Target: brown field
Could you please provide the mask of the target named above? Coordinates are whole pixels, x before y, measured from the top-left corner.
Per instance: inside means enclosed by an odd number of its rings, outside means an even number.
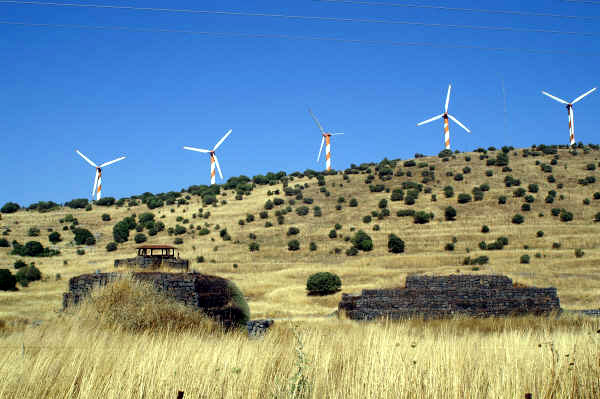
[[[306,296],[306,280],[311,273],[328,270],[341,276],[343,292],[359,292],[363,289],[402,286],[407,274],[481,273],[506,275],[519,283],[540,287],[555,286],[564,309],[600,308],[600,223],[593,223],[600,204],[592,195],[600,189],[600,181],[582,187],[577,180],[591,175],[599,179],[598,170],[585,170],[590,162],[598,166],[599,151],[579,151],[575,157],[563,149],[552,172],[557,182],[549,183],[536,161],[549,164],[553,156],[524,157],[510,153],[511,172],[503,173],[500,166],[486,166],[477,153],[461,153],[446,163],[436,156],[416,159],[435,166],[436,181],[423,186],[432,188],[432,194],[421,193],[415,205],[389,201],[390,193],[371,193],[364,181],[368,174],[350,175],[349,183],[340,175],[326,176],[329,198],[319,191],[316,179],[294,179],[289,185],[309,183],[302,195],[314,199],[309,215],[285,214],[285,225],[277,225],[275,210],[287,207],[290,196],[268,196],[266,192],[283,186],[258,186],[239,202],[231,189],[217,197],[228,204],[203,208],[211,213],[209,220],[191,217],[202,207],[201,197],[192,196],[189,205],[167,206],[152,211],[168,228],[177,225],[176,217],[190,218],[183,244],[178,246],[181,257],[190,259],[195,270],[233,280],[247,297],[252,318],[290,318],[299,326],[294,329],[282,320],[267,338],[250,342],[242,335],[217,335],[200,332],[141,334],[92,328],[58,312],[69,278],[84,273],[113,270],[113,260],[135,255],[134,234],[114,252],[106,252],[114,224],[126,216],[148,212],[146,205],[127,208],[93,206],[91,211],[64,209],[43,213],[22,210],[13,214],[2,214],[0,226],[11,230],[7,240],[48,242],[48,228],[61,232],[60,257],[31,258],[46,277],[17,292],[0,292],[0,317],[8,330],[0,340],[2,358],[0,398],[97,398],[174,398],[178,389],[186,391],[186,397],[240,398],[291,397],[281,391],[298,370],[295,331],[299,331],[308,363],[303,374],[313,389],[307,397],[322,398],[492,398],[518,398],[531,391],[534,398],[600,397],[597,321],[590,319],[521,319],[363,324],[324,317],[336,310],[342,292],[323,297]],[[67,213],[77,217],[80,226],[100,235],[95,246],[85,247],[85,255],[78,255],[70,233],[59,222]],[[507,174],[521,180],[521,188],[533,183],[540,185],[530,212],[520,211],[524,199],[511,196],[515,187],[505,188],[503,180]],[[351,258],[343,253],[351,244],[340,237],[353,235],[349,228],[363,229],[373,238],[374,250]],[[403,167],[400,160],[395,168],[414,174],[382,182],[376,177],[372,183],[395,189],[405,181],[421,182],[421,167]],[[482,201],[458,204],[456,196],[486,182],[491,186]],[[424,210],[436,214],[432,223],[415,225],[412,218],[395,216],[398,209]],[[361,218],[376,209],[381,198],[387,198],[391,216],[365,224]],[[282,197],[286,203],[267,212],[274,227],[266,228],[259,214],[267,198]],[[390,232],[400,236],[407,246],[404,254],[387,253],[387,238]],[[481,251],[477,243],[494,241],[501,236],[509,237],[509,245],[500,251]],[[291,225],[299,228],[300,251],[288,252],[286,232]],[[489,256],[489,263],[476,271],[462,264],[464,257]],[[174,237],[165,231],[147,239],[149,244],[173,244]],[[565,223],[551,214],[551,208],[564,208],[573,213],[573,220]],[[0,267],[14,270],[9,248],[0,248]],[[188,226],[209,223],[210,235],[200,236]],[[473,170],[460,183],[445,172],[461,173],[466,165]],[[456,221],[444,221],[444,209],[450,205],[458,211]],[[250,253],[248,233],[256,234],[261,251]],[[42,326],[22,329],[15,325],[42,319]],[[543,200],[551,189],[558,191],[554,204],[546,204]],[[526,217],[522,225],[511,224],[511,217],[518,212]],[[343,225],[336,239],[327,238],[335,223]],[[446,199],[442,189],[448,184],[454,187],[455,196]],[[231,241],[221,240],[216,224],[230,233]],[[26,237],[29,227],[39,227],[40,237]],[[237,223],[251,212],[256,220],[241,226]],[[454,236],[457,240],[454,252],[443,250]],[[519,264],[523,253],[531,256],[531,264]],[[312,215],[315,204],[323,209],[321,218]],[[342,211],[336,211],[337,198],[345,197]],[[355,209],[347,205],[352,196],[360,203]],[[497,204],[500,194],[508,197],[505,205]],[[576,247],[585,250],[584,257],[575,257]],[[100,220],[103,213],[111,214],[110,222]],[[308,250],[311,241],[319,245],[316,251]],[[196,256],[205,256],[205,263],[195,263]],[[480,231],[483,224],[491,229],[486,235]],[[110,196],[110,182],[106,183],[105,196]],[[560,249],[552,249],[552,242],[560,242]],[[493,177],[486,177],[485,170],[493,170]],[[542,238],[535,237],[538,230],[545,231]],[[292,209],[303,204],[298,199]]]

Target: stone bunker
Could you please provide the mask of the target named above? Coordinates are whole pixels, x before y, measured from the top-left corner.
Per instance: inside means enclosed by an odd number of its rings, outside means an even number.
[[[438,276],[414,276],[407,276],[405,288],[385,289],[364,289],[361,295],[343,294],[338,307],[339,313],[344,312],[348,318],[355,320],[369,320],[381,318],[388,318],[394,320],[412,317],[435,318],[443,318],[458,314],[474,317],[493,317],[530,314],[540,315],[555,311],[561,311],[556,288],[518,287],[509,277],[498,275],[460,275]]]
[[[226,327],[231,327],[235,325],[245,326],[249,318],[248,306],[241,292],[232,282],[224,278],[196,273],[135,272],[130,275],[135,280],[149,282],[160,292],[164,293],[175,300],[188,306],[194,307],[220,322]],[[74,277],[69,280],[69,292],[63,294],[63,309],[79,303],[95,286],[103,286],[114,280],[126,277],[126,275],[117,272],[107,273],[86,274]]]

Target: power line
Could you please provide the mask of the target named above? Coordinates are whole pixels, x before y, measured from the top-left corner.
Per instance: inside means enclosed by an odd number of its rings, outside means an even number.
[[[93,30],[102,30],[156,33],[174,33],[206,36],[235,37],[265,39],[280,39],[300,41],[316,41],[374,45],[405,46],[419,46],[437,48],[446,48],[480,50],[500,52],[524,52],[538,54],[584,55],[587,56],[599,56],[600,53],[591,52],[587,53],[568,51],[561,51],[541,49],[501,47],[492,47],[468,45],[445,44],[424,42],[406,42],[379,40],[353,39],[312,36],[298,36],[282,34],[245,33],[235,32],[218,32],[175,29],[145,28],[139,28],[123,26],[105,26],[70,24],[32,23],[13,21],[0,21],[0,25],[55,28],[69,28]]]
[[[327,22],[364,23],[418,26],[440,28],[446,28],[480,30],[512,32],[541,33],[569,35],[594,36],[598,36],[600,33],[592,32],[564,31],[545,29],[519,28],[496,26],[489,26],[467,25],[402,21],[383,19],[347,18],[314,16],[292,15],[269,13],[255,13],[236,11],[208,10],[180,9],[111,5],[68,3],[12,0],[0,0],[0,3],[9,4],[25,5],[48,6],[122,10],[156,12],[184,13],[188,14],[219,15],[253,17],[266,17],[303,20],[309,20]]]
[[[332,3],[354,4],[358,5],[377,6],[415,8],[441,10],[448,11],[495,14],[512,15],[538,17],[549,17],[567,19],[576,19],[593,20],[600,19],[600,17],[590,16],[566,15],[546,13],[526,12],[522,11],[506,10],[481,9],[471,8],[465,8],[441,6],[405,3],[394,3],[374,1],[350,0],[311,0],[314,1]]]

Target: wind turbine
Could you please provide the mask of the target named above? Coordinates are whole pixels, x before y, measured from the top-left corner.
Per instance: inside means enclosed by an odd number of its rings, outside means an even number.
[[[215,152],[228,136],[232,133],[232,129],[230,129],[217,143],[212,150],[200,149],[192,147],[182,147],[185,149],[198,152],[206,153],[210,153],[211,171],[211,185],[215,183],[216,178],[215,177],[215,163],[222,181],[223,177]]]
[[[96,172],[92,192],[92,200],[95,193],[96,195],[96,200],[101,200],[102,176],[102,168],[127,158],[124,156],[116,159],[105,163],[98,166],[78,150],[76,150],[77,154],[78,154],[93,167],[96,168]]]
[[[451,85],[449,85],[448,90],[447,96],[445,104],[445,111],[444,113],[424,121],[417,124],[417,127],[442,118],[444,119],[444,135],[445,149],[450,149],[450,144],[449,125],[448,118],[452,119],[456,123],[469,133],[472,133],[469,129],[454,117],[448,113],[448,108],[450,96],[451,89]]]
[[[326,133],[316,117],[313,113],[309,107],[309,112],[320,130],[322,134],[322,139],[317,161],[318,162],[320,158],[320,155],[322,151],[324,143],[326,143],[326,156],[325,154],[326,162],[326,169],[327,171],[331,170],[331,162],[330,141],[330,137],[337,135],[343,135],[343,133]]]
[[[575,145],[574,130],[574,122],[573,105],[582,99],[596,90],[596,88],[594,88],[583,94],[574,100],[570,103],[567,102],[544,91],[541,93],[561,103],[565,104],[568,112],[569,123],[570,139],[570,145]]]

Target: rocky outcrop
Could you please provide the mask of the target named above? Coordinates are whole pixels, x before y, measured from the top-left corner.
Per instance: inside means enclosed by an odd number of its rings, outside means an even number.
[[[150,272],[130,273],[134,280],[150,282],[156,289],[179,302],[198,309],[221,322],[225,327],[240,326],[245,326],[249,319],[249,312],[247,304],[243,296],[233,282],[220,277],[206,275],[198,273],[172,273]],[[112,273],[100,273],[80,275],[69,280],[69,292],[63,294],[63,309],[78,303],[95,287],[105,285],[115,280],[127,276],[120,273],[114,272]]]
[[[552,311],[560,311],[559,299],[555,288],[515,287],[510,277],[495,275],[451,275],[449,276],[407,276],[405,288],[363,290],[361,295],[343,294],[338,309],[353,320],[368,320],[380,318],[401,319],[410,317],[437,318],[449,317],[455,314],[461,314],[473,317],[492,317],[527,314],[546,314]]]

